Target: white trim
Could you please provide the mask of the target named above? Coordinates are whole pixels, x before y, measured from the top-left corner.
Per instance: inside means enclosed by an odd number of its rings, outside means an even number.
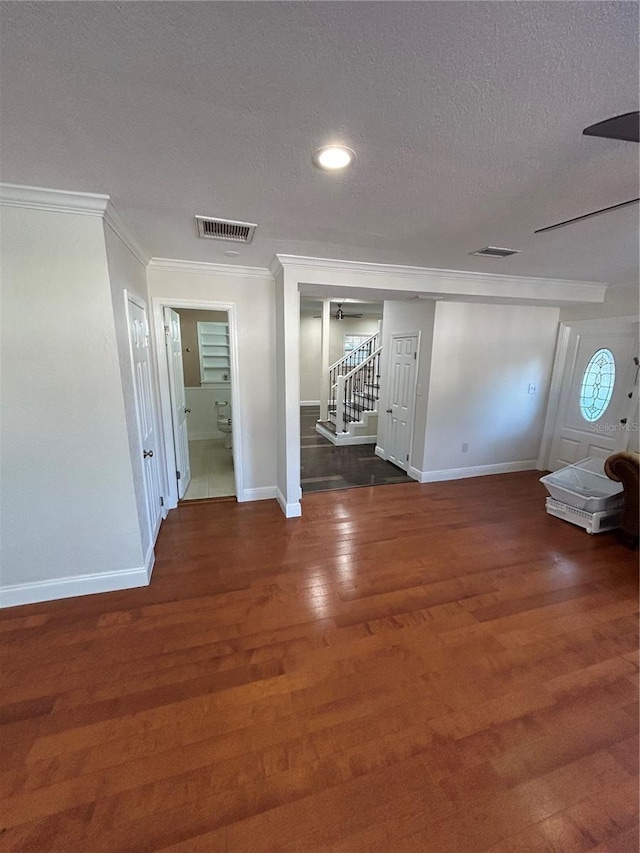
[[[373,444],[377,441],[377,435],[353,435],[347,432],[346,433],[334,434],[324,426],[321,422],[317,422],[315,429],[317,433],[328,440],[334,445],[339,446]],[[359,425],[363,425],[363,422],[359,422]]]
[[[422,483],[437,482],[482,476],[536,470],[537,460],[527,460],[518,462],[502,463],[463,468],[445,469],[433,471],[422,471],[412,468],[408,475]]]
[[[418,482],[425,482],[421,478],[425,472],[422,472],[418,469],[410,465],[407,470],[407,473],[409,477]]]
[[[4,183],[0,183],[0,204],[9,207],[25,208],[103,217],[109,201],[109,196],[102,194],[76,192]]]
[[[286,519],[300,517],[302,516],[302,509],[300,501],[293,503],[287,504],[285,499],[280,489],[276,487],[276,498]]]
[[[387,459],[386,454],[384,449],[378,445],[376,445],[375,450],[375,455],[386,461],[387,461]]]
[[[537,469],[542,471],[546,469],[556,423],[563,377],[571,334],[571,327],[565,323],[561,323],[559,329],[555,356],[547,402],[547,407],[537,464]]]
[[[622,324],[639,325],[640,319],[638,316],[628,315],[614,318],[595,318],[584,320],[564,320],[563,324],[571,327],[582,333],[594,331],[600,333],[616,333],[620,331],[619,326]]]
[[[301,400],[300,402],[300,406],[319,406],[320,404],[320,400]]]
[[[244,490],[244,494],[241,502],[248,502],[272,499],[277,499],[277,487],[273,486],[268,487],[262,487],[247,489]]]
[[[124,222],[119,212],[111,200],[109,200],[104,213],[104,222],[110,227],[113,232],[129,250],[142,266],[146,268],[149,261],[149,256],[138,242],[128,227]]]
[[[104,221],[131,252],[144,268],[149,261],[149,256],[136,240],[108,195],[60,190],[12,184],[0,183],[0,205],[4,206],[101,217]]]
[[[373,276],[387,278],[391,276],[408,281],[408,290],[415,290],[419,279],[423,286],[432,284],[434,293],[460,293],[460,284],[494,288],[504,291],[516,287],[512,294],[504,292],[500,295],[516,298],[524,287],[551,289],[548,295],[537,298],[553,299],[553,288],[567,287],[567,295],[558,295],[556,302],[573,301],[603,303],[608,283],[509,275],[468,271],[442,269],[330,259],[280,254],[276,255],[269,267],[274,277],[280,269],[290,268],[297,273],[312,272],[317,273],[364,274],[369,278]],[[342,289],[355,285],[342,282]],[[299,283],[305,281],[304,276],[298,279]],[[527,295],[527,301],[535,298]],[[330,284],[330,280],[323,283]]]
[[[216,274],[227,277],[229,276],[266,278],[272,281],[273,277],[269,269],[265,268],[227,264],[160,258],[153,257],[148,261],[147,268],[152,271],[197,273],[209,275]]]
[[[16,606],[35,603],[147,586],[150,582],[155,556],[151,545],[144,566],[133,569],[65,577],[54,579],[7,586],[0,588],[0,608]]]
[[[232,412],[232,441],[236,498],[238,502],[244,502],[244,476],[242,446],[242,415],[240,393],[241,382],[239,370],[238,339],[236,308],[234,303],[173,298],[164,296],[152,298],[152,314],[160,393],[160,415],[164,437],[165,461],[168,488],[167,509],[175,508],[178,503],[177,481],[172,473],[175,469],[175,452],[171,414],[171,402],[169,386],[169,376],[165,338],[163,311],[165,307],[178,308],[195,308],[214,311],[226,311],[228,316],[230,343],[231,398]]]

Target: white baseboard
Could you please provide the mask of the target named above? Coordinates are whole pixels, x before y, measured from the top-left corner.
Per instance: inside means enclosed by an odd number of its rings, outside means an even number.
[[[334,434],[320,423],[316,423],[316,432],[324,437],[336,446],[341,446],[367,444],[374,444],[377,439],[377,435],[365,436],[354,436],[349,433]]]
[[[237,498],[238,502],[247,502],[271,499],[277,498],[277,488],[274,486],[270,487],[261,487],[243,490],[242,497]]]
[[[425,472],[422,472],[418,469],[410,465],[408,468],[407,473],[409,477],[418,482],[427,482],[421,479],[421,478]]]
[[[381,458],[386,461],[386,458],[384,449],[378,445],[376,445],[375,450],[375,455]]]
[[[320,401],[318,400],[301,400],[300,402],[300,406],[320,406]]]
[[[149,584],[155,558],[153,548],[149,548],[144,566],[134,569],[58,578],[54,579],[0,587],[0,608],[29,604],[146,586]]]
[[[408,474],[422,483],[436,482],[490,475],[536,470],[537,460],[529,460],[520,462],[502,463],[464,468],[446,469],[431,471],[421,471],[411,467]]]
[[[276,497],[286,519],[300,517],[302,516],[301,501],[287,504],[285,499],[279,488],[276,488]]]

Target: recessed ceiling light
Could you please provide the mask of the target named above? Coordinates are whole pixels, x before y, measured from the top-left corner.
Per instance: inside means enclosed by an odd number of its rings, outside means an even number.
[[[340,170],[346,167],[352,162],[355,157],[355,152],[351,149],[347,147],[338,145],[330,145],[319,148],[315,151],[312,158],[313,163],[319,168],[330,171]]]

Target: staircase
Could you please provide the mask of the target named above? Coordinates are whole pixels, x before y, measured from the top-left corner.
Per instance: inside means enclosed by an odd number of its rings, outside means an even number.
[[[378,331],[357,348],[333,364],[329,369],[329,382],[328,422],[319,421],[316,425],[316,431],[336,445],[376,443],[378,410],[377,409],[380,384],[380,358],[381,352],[379,331]]]

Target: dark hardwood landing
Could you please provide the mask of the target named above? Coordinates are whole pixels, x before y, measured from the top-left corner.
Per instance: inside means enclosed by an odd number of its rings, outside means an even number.
[[[321,491],[408,482],[409,478],[407,474],[394,465],[381,459],[375,455],[375,444],[362,445],[336,446],[315,431],[315,426],[319,416],[319,407],[301,407],[301,483],[304,494]]]
[[[610,534],[592,535],[544,513],[544,490],[533,472],[426,485],[413,483],[305,496],[303,518],[285,521],[275,501],[188,505],[171,512],[161,531],[151,587],[0,611],[3,686],[0,710],[0,850],[54,853],[330,853],[525,853],[637,853],[638,711],[638,559]]]

